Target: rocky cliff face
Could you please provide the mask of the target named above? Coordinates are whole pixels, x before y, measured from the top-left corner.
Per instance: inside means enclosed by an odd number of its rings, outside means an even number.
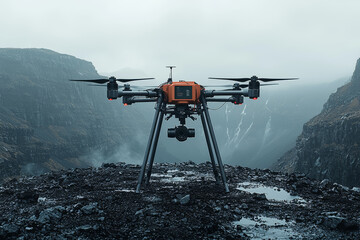
[[[82,167],[91,164],[86,160],[78,157],[96,149],[101,149],[109,153],[124,142],[131,142],[131,129],[136,129],[136,124],[133,120],[141,122],[141,116],[131,109],[124,109],[118,112],[119,103],[113,103],[106,100],[105,89],[87,87],[86,85],[68,81],[68,79],[93,78],[99,77],[92,63],[67,55],[44,49],[0,49],[0,80],[1,84],[0,93],[0,180],[23,174],[37,174],[45,171],[73,167]]]
[[[360,186],[360,89],[360,58],[357,62],[355,70],[350,83],[338,88],[337,92],[330,96],[321,113],[304,125],[302,134],[298,137],[296,147],[282,157],[275,168],[279,170],[290,172],[297,171],[302,172],[313,178],[322,179],[326,178],[339,183],[350,186]]]

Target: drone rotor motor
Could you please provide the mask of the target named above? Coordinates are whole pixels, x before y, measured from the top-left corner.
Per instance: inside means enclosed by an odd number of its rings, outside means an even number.
[[[258,80],[251,80],[249,83],[248,93],[249,97],[249,98],[253,99],[257,99],[260,95],[260,84]]]
[[[110,100],[117,99],[118,97],[118,85],[116,81],[117,80],[114,80],[110,78],[110,80],[107,84],[107,98]]]

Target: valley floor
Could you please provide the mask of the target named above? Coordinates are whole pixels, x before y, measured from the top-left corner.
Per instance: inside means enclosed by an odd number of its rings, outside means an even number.
[[[287,175],[267,170],[260,170],[224,165],[231,193],[225,193],[221,184],[215,184],[210,163],[198,164],[189,162],[177,164],[155,164],[150,185],[139,194],[135,193],[135,189],[140,166],[121,163],[113,164],[105,164],[100,168],[74,169],[48,173],[41,176],[16,179],[0,185],[0,239],[7,239],[360,239],[359,223],[360,219],[360,192],[356,189],[351,189],[326,181],[318,182],[296,174]]]

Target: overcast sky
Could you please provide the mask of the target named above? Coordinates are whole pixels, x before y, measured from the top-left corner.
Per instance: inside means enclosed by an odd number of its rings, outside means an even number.
[[[302,81],[331,81],[352,74],[356,61],[360,56],[360,1],[356,0],[233,0],[204,1],[196,0],[122,0],[52,0],[1,0],[0,5],[0,47],[47,48],[91,61],[99,72],[112,72],[123,69],[133,69],[141,71],[146,75],[137,77],[155,77],[166,80],[168,73],[164,65],[173,64],[177,66],[175,77],[200,81],[210,76],[237,77],[246,77],[254,75],[265,77],[300,77]]]

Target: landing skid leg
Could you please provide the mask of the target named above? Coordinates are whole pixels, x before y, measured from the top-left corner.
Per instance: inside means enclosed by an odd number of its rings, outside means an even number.
[[[226,179],[224,168],[218,147],[211,121],[210,116],[208,110],[207,103],[204,96],[202,95],[200,99],[203,106],[203,111],[205,115],[205,119],[210,132],[210,135],[213,145],[217,159],[223,184],[226,192],[229,192],[229,190]]]
[[[143,162],[138,179],[138,185],[137,183],[136,193],[140,193],[140,190],[142,182],[144,178],[145,170],[149,156],[150,151],[154,137],[155,130],[157,125],[158,125],[158,121],[162,103],[163,101],[163,96],[161,95],[158,99],[156,107],[156,113],[155,113],[153,122],[149,138]]]
[[[220,178],[219,180],[218,172],[216,168],[216,164],[214,159],[214,155],[212,147],[209,136],[208,127],[207,127],[203,111],[201,113],[201,119],[205,136],[207,144],[210,157],[213,170],[215,179],[217,183],[220,183]]]
[[[164,108],[166,104],[162,104],[161,108],[162,107],[159,120],[156,128],[155,137],[152,149],[151,151],[150,158],[147,175],[146,181],[146,185],[148,185],[150,180],[153,164],[158,142],[160,132],[163,120],[164,114]]]

